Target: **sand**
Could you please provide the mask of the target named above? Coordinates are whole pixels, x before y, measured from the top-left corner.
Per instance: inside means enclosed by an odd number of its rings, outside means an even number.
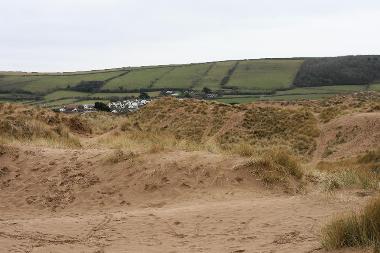
[[[114,151],[103,149],[72,150],[22,146],[9,146],[0,157],[1,170],[0,215],[0,252],[197,252],[324,252],[320,242],[320,228],[334,215],[363,206],[370,196],[353,191],[340,191],[334,194],[328,194],[312,188],[303,193],[290,194],[277,189],[268,189],[253,177],[234,168],[245,162],[247,158],[202,152],[168,152],[152,154],[137,154],[113,163],[107,161]],[[366,252],[363,250],[344,250],[336,252]]]

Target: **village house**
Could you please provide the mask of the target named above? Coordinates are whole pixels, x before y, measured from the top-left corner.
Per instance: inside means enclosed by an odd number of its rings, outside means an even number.
[[[141,107],[145,105],[151,101],[144,99],[134,99],[132,100],[127,100],[114,102],[110,102],[108,105],[108,106],[113,113],[123,113],[132,112],[137,110]]]
[[[64,112],[78,112],[78,106],[73,104],[69,104],[71,105],[66,105],[62,108],[60,109],[64,109]]]
[[[95,105],[93,104],[84,104],[83,106],[85,110],[94,110],[95,109]]]
[[[69,104],[57,109],[54,109],[54,111],[59,112],[71,113],[84,112],[92,112],[96,111],[95,109],[95,105],[93,104],[87,104],[81,105]]]

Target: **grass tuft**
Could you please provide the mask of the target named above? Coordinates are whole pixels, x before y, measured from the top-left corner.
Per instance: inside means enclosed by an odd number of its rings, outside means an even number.
[[[335,249],[347,247],[356,247],[371,246],[378,247],[380,243],[380,198],[377,198],[369,203],[360,213],[353,213],[343,217],[339,217],[327,224],[322,231],[322,242],[325,248],[330,249]]]
[[[291,178],[298,180],[302,179],[303,175],[303,172],[298,161],[290,152],[282,150],[277,150],[268,152],[259,158],[254,158],[249,161],[245,166],[249,168],[249,172],[259,177],[265,184],[270,185],[281,183],[287,184]]]
[[[123,161],[130,160],[136,157],[137,156],[136,154],[132,152],[128,152],[126,153],[123,151],[119,149],[116,150],[106,158],[105,163],[108,164],[115,164],[119,163]]]

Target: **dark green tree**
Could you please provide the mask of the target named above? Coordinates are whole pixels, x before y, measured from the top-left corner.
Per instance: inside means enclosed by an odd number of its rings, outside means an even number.
[[[109,112],[110,110],[110,108],[105,103],[101,102],[95,102],[95,107],[94,105],[95,109],[96,109],[100,111],[105,111]]]
[[[145,92],[140,92],[139,99],[150,99],[149,93],[148,95],[146,92]]]
[[[210,88],[206,87],[205,87],[202,89],[203,93],[208,94],[212,93],[212,90]]]

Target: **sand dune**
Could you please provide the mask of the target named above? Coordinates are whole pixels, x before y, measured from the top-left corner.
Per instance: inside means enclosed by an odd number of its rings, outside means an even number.
[[[198,152],[176,152],[136,155],[111,164],[107,161],[114,150],[81,150],[22,147],[10,147],[0,156],[0,161],[3,166],[1,180],[1,225],[0,236],[1,252],[316,252],[321,251],[319,233],[321,225],[333,215],[356,206],[361,206],[367,198],[350,192],[341,192],[333,197],[313,190],[305,195],[289,195],[277,189],[268,189],[254,177],[233,168],[245,162],[246,158]]]
[[[272,253],[277,252],[325,252],[321,243],[321,228],[334,216],[360,208],[378,192],[370,180],[376,181],[378,163],[375,152],[369,163],[360,164],[357,157],[380,148],[380,116],[377,104],[360,93],[357,98],[336,98],[322,102],[300,102],[262,103],[240,106],[234,106],[191,100],[184,101],[169,99],[158,100],[136,113],[125,117],[103,114],[75,116],[55,114],[43,109],[12,105],[0,105],[0,252],[79,252],[236,252]],[[328,171],[316,170],[316,164],[326,160],[325,167],[341,162],[335,169],[354,164],[357,168],[371,170],[361,187],[354,184],[344,187]],[[295,154],[280,157],[281,163],[275,159],[273,150],[283,151],[288,149]],[[370,249],[343,249],[335,252],[370,252]],[[358,174],[351,174],[343,180],[354,182]],[[338,111],[329,111],[333,106],[340,106]]]

